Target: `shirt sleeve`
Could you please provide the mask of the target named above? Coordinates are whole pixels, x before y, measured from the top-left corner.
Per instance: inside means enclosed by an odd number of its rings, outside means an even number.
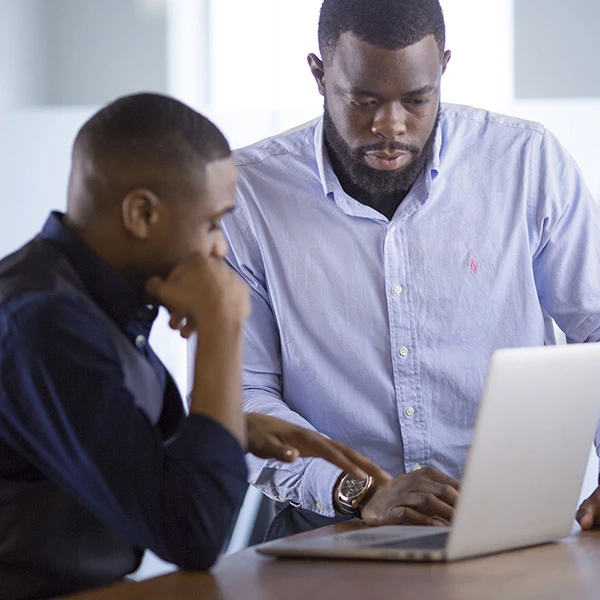
[[[275,314],[272,307],[258,241],[253,234],[243,201],[240,198],[235,210],[224,218],[224,231],[230,246],[228,262],[250,286],[252,306],[251,314],[246,323],[244,334],[244,365],[243,372],[244,412],[257,412],[277,417],[303,427],[314,430],[312,425],[286,404],[282,388],[282,368],[280,338]],[[326,516],[335,516],[332,490],[342,470],[320,458],[297,459],[294,463],[284,463],[274,460],[267,460],[248,455],[249,481],[271,498],[290,503]]]
[[[534,159],[529,196],[529,214],[534,273],[540,301],[544,309],[555,321],[570,342],[600,342],[600,305],[598,301],[600,289],[600,209],[586,186],[579,169],[571,157],[551,133],[546,130]]]
[[[600,209],[587,187],[580,171],[573,159],[552,134],[546,131],[541,141],[537,157],[534,161],[529,198],[529,212],[534,274],[541,305],[565,334],[568,343],[599,342],[600,336]],[[600,455],[600,425],[595,436],[596,453]]]
[[[243,449],[227,431],[211,419],[192,414],[184,421],[179,435],[167,446],[125,387],[123,371],[107,325],[99,320],[84,300],[63,294],[31,293],[10,302],[0,310],[0,439],[30,463],[43,475],[64,489],[101,520],[119,532],[134,545],[150,549],[163,559],[185,568],[209,568],[216,559],[246,492],[246,471]]]

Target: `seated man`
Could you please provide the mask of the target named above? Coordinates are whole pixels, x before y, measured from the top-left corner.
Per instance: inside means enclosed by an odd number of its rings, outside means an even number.
[[[291,462],[299,455],[317,454],[361,475],[367,472],[386,480],[386,474],[354,452],[323,437],[268,417],[241,414],[241,330],[250,307],[246,286],[222,261],[228,247],[219,228],[222,215],[233,208],[236,178],[228,144],[218,129],[208,120],[174,99],[150,93],[123,98],[102,109],[81,128],[74,145],[66,214],[52,213],[38,236],[0,263],[0,586],[2,599],[39,598],[112,582],[137,569],[145,548],[184,568],[205,569],[214,563],[246,491],[245,449]],[[196,368],[188,415],[172,378],[147,342],[159,302],[171,309],[171,326],[186,336],[197,332]]]
[[[246,324],[244,362],[244,407],[309,427],[353,446],[396,476],[392,484],[379,488],[367,481],[358,484],[332,465],[314,458],[289,465],[250,458],[250,479],[268,495],[285,502],[268,534],[273,538],[360,514],[368,524],[444,524],[452,520],[489,358],[496,348],[554,343],[552,317],[572,342],[600,342],[600,213],[571,157],[542,125],[469,107],[441,104],[441,81],[450,59],[439,0],[323,0],[319,24],[320,57],[311,53],[307,59],[325,105],[322,118],[238,151],[238,204],[223,221],[231,249],[230,262],[251,285],[252,312]],[[577,516],[584,529],[600,522],[599,490],[581,508]]]

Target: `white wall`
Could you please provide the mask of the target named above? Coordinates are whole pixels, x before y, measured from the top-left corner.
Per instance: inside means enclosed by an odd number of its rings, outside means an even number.
[[[153,0],[0,0],[0,109],[25,106],[98,105],[111,101],[116,97],[134,91],[150,91],[167,92],[167,16],[164,2]]]
[[[515,90],[517,98],[600,98],[600,73],[597,58],[598,27],[600,23],[600,2],[596,0],[578,0],[572,3],[561,0],[515,0],[515,46],[519,59],[515,65]]]
[[[0,0],[0,110],[13,107],[39,104],[43,94],[43,46],[45,42],[42,7],[42,0]]]

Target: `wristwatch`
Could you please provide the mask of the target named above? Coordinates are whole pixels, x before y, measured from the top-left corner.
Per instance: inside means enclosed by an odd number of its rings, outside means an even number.
[[[346,473],[341,476],[334,490],[334,505],[341,514],[348,515],[360,518],[361,514],[361,510],[375,492],[376,484],[372,477],[368,476],[364,479],[357,479]]]

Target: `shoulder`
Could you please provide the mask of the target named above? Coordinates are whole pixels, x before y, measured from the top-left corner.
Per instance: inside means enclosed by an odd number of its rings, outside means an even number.
[[[540,168],[542,164],[570,161],[570,156],[555,136],[541,123],[471,107],[459,105],[443,104],[440,116],[439,132],[441,139],[440,160],[452,163],[484,164],[493,161],[497,168],[500,163],[511,169],[526,165],[530,168]]]
[[[18,250],[0,260],[0,305],[15,297],[32,292],[39,291],[39,292],[70,288],[74,290],[82,290],[83,286],[68,260],[53,244],[37,236]]]
[[[465,105],[443,103],[440,115],[440,126],[444,129],[454,132],[476,132],[480,133],[484,132],[490,135],[502,133],[506,135],[544,136],[546,128],[540,123]]]
[[[8,354],[17,352],[32,355],[54,357],[60,354],[83,357],[92,354],[98,358],[103,357],[113,362],[116,358],[110,329],[96,306],[78,293],[51,289],[33,289],[14,296],[0,305],[0,360]]]
[[[282,133],[262,140],[234,151],[234,157],[237,168],[243,172],[258,164],[268,161],[285,161],[308,154],[314,154],[315,131],[322,118],[318,118]]]

